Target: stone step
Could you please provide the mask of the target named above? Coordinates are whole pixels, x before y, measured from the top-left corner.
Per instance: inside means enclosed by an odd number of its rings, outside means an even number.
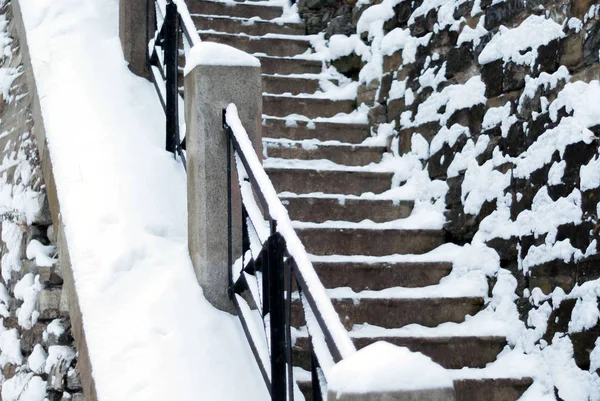
[[[392,287],[400,287],[415,288],[438,284],[442,278],[448,275],[452,269],[452,264],[444,262],[417,262],[383,263],[329,262],[312,262],[314,267],[321,281],[326,288],[350,287],[353,291],[358,292],[365,290],[377,291]]]
[[[267,119],[263,120],[263,138],[282,138],[294,140],[315,139],[322,141],[333,140],[348,143],[360,143],[370,136],[369,125],[357,124],[324,123],[314,122],[308,123],[304,121],[293,121],[291,124],[285,120],[279,119]]]
[[[324,193],[354,195],[360,195],[367,192],[380,193],[387,191],[391,188],[392,173],[367,172],[359,171],[327,170],[320,171],[305,169],[286,169],[266,167],[265,169],[278,193],[285,192],[289,192],[297,194],[306,194],[319,192]]]
[[[507,343],[505,337],[492,336],[480,337],[471,336],[467,337],[434,337],[430,338],[408,337],[384,337],[356,338],[352,339],[357,349],[363,348],[377,341],[386,341],[395,345],[407,348],[414,352],[420,352],[429,357],[435,362],[448,369],[460,369],[464,367],[477,368],[484,368],[487,364],[496,360],[497,356],[503,349]],[[292,359],[294,366],[298,366],[310,371],[310,357],[308,337],[298,337],[294,346]]]
[[[456,393],[456,401],[514,401],[518,400],[533,382],[531,378],[503,378],[487,379],[466,379],[454,380],[454,385]]]
[[[319,223],[330,220],[358,222],[368,219],[377,222],[382,222],[405,218],[409,216],[413,208],[414,203],[411,201],[400,201],[396,203],[390,200],[379,200],[344,198],[284,197],[280,197],[287,209],[291,219],[296,221],[313,222]]]
[[[220,32],[235,34],[244,34],[256,36],[261,36],[269,34],[305,35],[305,25],[302,23],[292,23],[278,24],[267,21],[254,20],[243,18],[232,18],[224,16],[206,15],[191,15],[197,29],[202,31],[213,30]]]
[[[309,94],[316,92],[319,88],[319,82],[317,79],[301,78],[270,75],[262,75],[262,88],[264,93],[279,94],[290,93],[294,95],[305,93]]]
[[[350,331],[356,324],[367,324],[385,328],[399,328],[411,324],[417,324],[428,327],[435,327],[442,323],[451,322],[459,323],[464,321],[467,315],[474,315],[482,309],[484,305],[483,299],[479,297],[462,297],[458,298],[348,298],[332,299],[332,303],[343,325]],[[292,305],[292,312],[291,319],[293,327],[300,327],[305,324],[303,311],[299,300],[293,300]]]
[[[298,114],[309,118],[326,117],[332,117],[339,113],[350,113],[354,110],[355,104],[355,100],[333,100],[311,97],[299,97],[263,95],[263,112],[266,116],[285,117],[291,114]]]
[[[281,6],[273,6],[266,4],[261,4],[258,2],[249,2],[234,4],[215,1],[196,0],[186,2],[190,14],[217,15],[245,18],[259,17],[260,19],[269,20],[282,16],[283,10]]]
[[[422,254],[430,251],[445,243],[445,232],[441,230],[416,230],[382,229],[342,228],[320,228],[296,228],[297,234],[308,252],[314,255],[354,255],[383,256],[397,254]]]
[[[264,141],[263,144],[267,157],[287,159],[312,160],[318,160],[325,159],[341,165],[352,166],[364,166],[373,163],[379,163],[383,155],[386,151],[386,147],[381,147],[354,145],[347,146],[341,145],[312,145],[308,148],[299,143],[285,143]]]
[[[271,56],[290,57],[302,54],[310,49],[310,41],[289,38],[275,38],[255,36],[251,36],[221,33],[206,32],[200,31],[200,36],[203,41],[212,42],[229,45],[236,48],[252,54],[257,53],[266,54]]]
[[[263,74],[280,74],[284,75],[295,74],[319,74],[323,69],[323,62],[318,60],[314,60],[297,57],[292,58],[286,57],[274,57],[263,55],[257,55],[256,57],[261,61],[261,70]]]
[[[532,383],[532,379],[528,378],[516,379],[508,378],[486,379],[466,379],[454,380],[454,385],[456,393],[456,401],[517,401]],[[303,381],[297,380],[297,383],[305,398],[305,401],[313,401],[312,390],[312,383],[309,381]]]

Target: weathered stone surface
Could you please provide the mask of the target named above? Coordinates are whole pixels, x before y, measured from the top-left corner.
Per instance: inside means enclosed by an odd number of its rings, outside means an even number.
[[[504,24],[519,13],[525,10],[525,6],[523,0],[509,0],[489,6],[485,10],[485,14],[486,16],[484,25],[485,29],[490,30],[496,28],[502,24]]]
[[[58,318],[60,315],[60,302],[62,291],[62,289],[58,288],[47,288],[39,292],[37,303],[37,309],[40,313],[39,320],[48,320]]]
[[[586,65],[590,65],[599,62],[600,40],[600,22],[598,22],[588,31],[583,43],[583,63]]]
[[[357,105],[364,104],[371,106],[373,106],[375,102],[375,97],[379,88],[379,80],[374,80],[366,84],[360,85],[357,90]]]
[[[559,61],[561,65],[564,65],[570,68],[579,66],[583,61],[583,34],[577,34],[568,36],[563,40],[561,44],[560,59]]]
[[[66,388],[70,391],[81,391],[82,387],[82,385],[80,377],[80,373],[78,368],[71,368],[67,373]]]
[[[504,69],[503,68],[503,60],[499,60],[491,63],[486,64],[482,66],[481,71],[481,77],[483,81],[486,85],[486,89],[485,96],[489,98],[489,97],[493,97],[498,96],[503,92],[503,84],[502,86]]]
[[[463,44],[459,47],[454,47],[449,51],[448,56],[446,67],[446,73],[447,77],[451,78],[459,72],[463,71],[469,67],[474,61],[474,57],[472,49],[472,44],[469,42]]]

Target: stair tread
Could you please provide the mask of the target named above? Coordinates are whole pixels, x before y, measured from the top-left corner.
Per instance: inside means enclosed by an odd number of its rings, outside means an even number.
[[[368,324],[384,328],[399,328],[411,324],[417,324],[428,327],[434,327],[440,324],[450,322],[459,323],[464,321],[467,315],[475,315],[484,307],[484,300],[480,297],[458,297],[446,298],[438,297],[436,298],[368,298],[358,301],[352,298],[336,299],[331,300],[333,305],[340,317],[340,321],[347,329],[351,329],[356,325]],[[296,327],[301,327],[304,323],[302,308],[298,300],[293,300],[292,305],[292,324]]]
[[[498,355],[506,345],[507,341],[505,337],[495,336],[478,337],[474,336],[452,337],[432,337],[428,338],[410,337],[352,337],[353,342],[358,350],[378,341],[386,341],[395,345],[408,348],[414,352],[420,352],[431,358],[435,362],[448,369],[458,369],[463,367],[478,368],[483,368],[489,363],[495,361]],[[296,337],[296,341],[293,350],[293,357],[295,365],[306,369],[310,367],[308,336],[304,332]]]

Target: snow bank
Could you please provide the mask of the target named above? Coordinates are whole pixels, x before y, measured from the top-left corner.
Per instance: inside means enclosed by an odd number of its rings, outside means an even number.
[[[94,377],[99,400],[190,400],[198,398],[225,400],[265,400],[268,395],[236,317],[213,309],[204,298],[195,278],[187,248],[186,176],[182,166],[164,149],[164,116],[154,89],[150,83],[131,74],[124,61],[118,37],[118,1],[75,0],[55,1],[20,0],[38,90],[61,209]],[[33,392],[38,386],[32,381],[26,391]],[[14,382],[16,395],[24,386]]]

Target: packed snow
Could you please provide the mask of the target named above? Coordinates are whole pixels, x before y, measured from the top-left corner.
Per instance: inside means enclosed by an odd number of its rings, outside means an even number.
[[[237,318],[213,308],[204,298],[195,278],[187,247],[186,175],[182,165],[164,150],[164,115],[152,84],[131,74],[124,60],[118,36],[118,1],[70,0],[59,3],[20,0],[47,137],[70,256],[97,393],[99,400],[195,399],[200,393],[207,398],[223,400],[265,400],[268,395]],[[46,384],[38,377],[19,375],[3,391],[3,400],[17,400],[40,401],[44,399]],[[1,358],[21,358],[12,351],[11,330],[0,333]],[[56,355],[50,352],[46,368]],[[3,264],[3,271],[11,265]]]

